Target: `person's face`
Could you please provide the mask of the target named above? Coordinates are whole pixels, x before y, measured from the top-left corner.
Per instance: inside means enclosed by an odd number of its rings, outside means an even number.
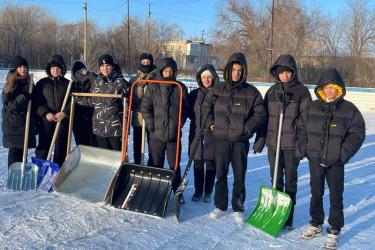
[[[292,72],[290,71],[284,71],[279,74],[278,75],[279,78],[281,82],[286,83],[290,81],[292,76]]]
[[[173,76],[173,72],[172,68],[168,67],[166,67],[162,72],[163,77],[165,78],[169,78]]]
[[[202,83],[205,88],[210,88],[212,86],[213,80],[212,76],[210,75],[202,75],[201,78]]]
[[[338,92],[336,88],[330,84],[327,85],[323,87],[323,88],[325,95],[326,96],[328,100],[332,101],[336,99],[338,95]]]
[[[57,67],[51,67],[50,71],[52,76],[56,78],[60,76],[62,72],[61,68]]]
[[[233,63],[231,75],[232,75],[232,81],[236,81],[235,82],[240,80],[241,79],[243,68],[242,70],[242,65],[235,63],[234,65]]]
[[[148,59],[145,59],[141,60],[141,65],[148,66],[146,65],[151,65],[151,61]]]
[[[22,65],[18,67],[17,68],[16,70],[17,72],[20,76],[25,76],[28,72],[28,68],[26,66]]]
[[[103,76],[107,76],[110,75],[113,69],[113,66],[109,64],[103,64],[98,68],[100,68],[100,72]]]

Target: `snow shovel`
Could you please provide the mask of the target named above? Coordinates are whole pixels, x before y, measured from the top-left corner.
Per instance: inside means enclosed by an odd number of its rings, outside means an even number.
[[[210,114],[212,107],[212,106],[216,100],[217,96],[216,95],[212,95],[209,103],[208,110],[204,118],[203,122],[203,126],[196,137],[194,138],[191,149],[191,153],[189,156],[188,162],[184,172],[180,186],[177,188],[174,199],[174,207],[176,215],[178,222],[180,222],[180,213],[181,205],[179,201],[180,196],[182,195],[186,188],[188,184],[188,180],[187,176],[194,158],[197,149],[202,138],[204,131],[205,126],[206,128],[206,123]]]
[[[34,163],[28,163],[27,161],[29,130],[30,125],[31,107],[32,102],[31,98],[28,102],[27,108],[25,128],[25,133],[23,149],[23,155],[22,162],[15,162],[10,166],[9,171],[7,182],[7,190],[19,191],[36,190],[37,186],[38,168]],[[33,82],[33,76],[31,73],[30,78],[29,93],[31,96],[34,83]]]
[[[280,146],[281,142],[283,121],[284,117],[285,101],[285,93],[282,91],[278,91],[276,94],[280,107],[280,111],[277,141],[276,156],[274,169],[273,184],[272,188],[265,186],[261,186],[258,201],[254,211],[252,213],[247,219],[247,223],[257,228],[274,237],[276,237],[279,233],[288,218],[291,211],[292,203],[291,198],[286,194],[277,190],[276,187],[277,178],[279,163]]]
[[[86,97],[115,98],[122,98],[122,95],[116,94],[82,93],[73,93],[71,101],[71,112],[69,124],[69,130],[67,150],[67,157],[60,170],[53,185],[55,191],[64,193],[92,202],[102,202],[105,196],[109,184],[115,174],[121,165],[121,152],[119,151],[106,149],[82,145],[78,145],[70,152],[71,141],[74,116],[75,96]],[[123,134],[125,130],[125,125],[127,105],[127,99],[124,97],[123,114]]]
[[[157,217],[164,217],[167,205],[172,189],[172,182],[175,173],[178,167],[178,161],[176,160],[175,165],[173,170],[165,169],[126,162],[128,136],[130,123],[130,114],[132,103],[134,87],[137,84],[176,84],[180,91],[178,127],[177,141],[179,142],[181,137],[182,97],[182,87],[178,82],[172,81],[146,80],[136,80],[131,87],[127,125],[128,123],[123,144],[124,149],[122,159],[123,164],[114,177],[106,195],[105,202],[118,208]],[[179,157],[180,143],[177,142],[176,159]]]
[[[59,170],[58,164],[51,161],[52,152],[59,133],[62,121],[58,121],[55,127],[54,133],[51,142],[46,160],[35,157],[32,157],[32,162],[36,164],[39,169],[38,184],[38,189],[41,190],[48,191],[46,192],[52,191],[52,186],[55,179]],[[61,108],[61,112],[63,112],[67,104],[68,99],[71,91],[72,81],[70,81],[67,88]]]

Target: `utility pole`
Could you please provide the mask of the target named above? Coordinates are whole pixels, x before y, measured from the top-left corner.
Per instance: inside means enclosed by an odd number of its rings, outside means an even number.
[[[127,29],[128,37],[127,42],[128,46],[127,51],[128,49],[128,74],[130,77],[130,69],[131,65],[130,58],[130,5],[129,0],[127,0],[127,16],[128,14],[127,23]]]
[[[84,4],[83,8],[85,13],[84,30],[84,44],[83,59],[84,63],[87,63],[87,2],[84,2]]]
[[[148,20],[148,37],[147,44],[148,50],[150,53],[151,49],[151,18],[150,3],[147,5],[149,5]]]
[[[273,46],[274,30],[274,0],[272,0],[271,18],[271,33],[269,41],[269,67],[271,67],[273,60]]]

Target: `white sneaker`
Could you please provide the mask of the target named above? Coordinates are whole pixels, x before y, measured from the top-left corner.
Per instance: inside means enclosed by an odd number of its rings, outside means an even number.
[[[327,230],[328,233],[327,238],[324,243],[324,248],[329,249],[336,249],[338,245],[338,243],[340,236],[340,232],[336,230]]]
[[[217,219],[221,217],[222,217],[227,214],[227,211],[224,211],[217,208],[215,208],[209,215],[210,218],[213,219]]]
[[[302,231],[301,236],[302,239],[311,239],[315,237],[321,236],[322,234],[322,225],[320,225],[316,227],[311,224],[310,223],[304,231]]]
[[[243,212],[233,212],[233,215],[235,222],[240,223],[238,224],[243,224],[244,222]]]

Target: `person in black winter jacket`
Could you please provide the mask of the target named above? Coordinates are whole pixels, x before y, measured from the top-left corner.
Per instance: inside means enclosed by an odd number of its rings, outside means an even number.
[[[264,107],[262,96],[256,88],[246,82],[247,72],[247,64],[245,56],[241,53],[234,53],[228,60],[224,73],[225,83],[217,85],[210,89],[204,106],[209,105],[213,95],[217,97],[213,105],[213,109],[208,107],[211,112],[208,124],[214,135],[215,139],[214,147],[215,151],[216,179],[214,201],[216,207],[210,215],[211,218],[217,218],[226,212],[228,205],[228,190],[227,177],[230,163],[232,165],[234,178],[232,198],[232,207],[236,221],[242,222],[242,214],[244,211],[244,203],[246,194],[245,187],[245,178],[247,166],[247,157],[249,149],[249,140],[253,135],[257,131],[265,124],[266,113]]]
[[[96,141],[95,137],[93,133],[93,127],[92,118],[94,110],[93,106],[86,106],[76,103],[74,113],[73,132],[75,139],[76,145],[81,145],[96,146]],[[73,79],[72,88],[72,93],[89,93],[91,88],[92,83],[94,82],[97,76],[93,73],[89,72],[86,67],[82,61],[75,61],[73,64],[71,72],[72,72],[72,81]]]
[[[321,234],[322,226],[324,222],[323,198],[325,181],[327,181],[329,190],[330,204],[330,209],[328,221],[331,227],[327,229],[328,237],[325,245],[331,247],[336,246],[339,234],[341,229],[344,225],[343,204],[344,180],[344,166],[356,153],[360,148],[365,138],[365,122],[360,111],[354,104],[344,99],[346,91],[344,82],[336,69],[327,69],[323,73],[318,81],[315,91],[318,100],[313,101],[303,114],[302,118],[298,124],[299,143],[296,149],[296,154],[301,158],[306,156],[309,161],[310,169],[310,181],[311,191],[310,212],[311,218],[310,223],[306,230],[302,232],[301,237],[305,239],[309,239]]]
[[[219,78],[213,66],[209,64],[199,67],[196,78],[199,88],[195,89],[189,93],[188,97],[189,107],[189,117],[191,121],[189,133],[189,154],[193,154],[194,164],[194,176],[195,192],[192,198],[193,201],[198,201],[203,197],[204,202],[211,203],[211,194],[213,190],[216,172],[214,160],[214,144],[213,146],[214,138],[212,132],[208,129],[206,129],[204,124],[206,115],[203,109],[203,104],[206,98],[209,89],[219,83]],[[192,143],[198,143],[195,140],[199,141],[195,154],[192,150]],[[202,138],[196,138],[202,129],[204,132]],[[206,171],[204,171],[204,165],[206,165]],[[204,192],[204,198],[203,195],[203,190]]]
[[[133,96],[132,116],[133,136],[134,163],[139,164],[141,163],[142,131],[143,118],[141,112],[141,101],[145,91],[147,88],[147,84],[139,84],[134,87]],[[136,76],[129,80],[131,85],[137,80],[152,80],[156,78],[157,72],[154,62],[152,54],[148,53],[141,53],[139,60],[139,65],[137,71],[137,76]]]
[[[101,148],[116,150],[121,151],[121,146],[123,106],[122,100],[117,98],[105,98],[93,97],[91,98],[80,98],[78,102],[83,105],[94,106],[94,112],[92,117],[93,127],[93,132],[96,137],[98,145]],[[118,65],[114,63],[112,56],[107,54],[105,54],[99,57],[98,61],[100,73],[91,85],[90,92],[94,93],[109,94],[117,94],[126,95],[128,94],[129,84],[124,78]]]
[[[150,156],[148,165],[161,168],[164,166],[165,154],[166,152],[168,163],[171,169],[174,169],[176,160],[178,164],[172,186],[174,192],[180,184],[181,180],[181,171],[179,166],[181,151],[181,146],[180,149],[178,159],[176,159],[176,151],[177,143],[181,145],[181,141],[177,141],[178,125],[178,117],[180,105],[179,103],[181,93],[183,99],[182,108],[182,115],[181,128],[187,119],[188,108],[187,97],[187,89],[183,83],[179,83],[182,88],[182,94],[176,85],[168,84],[148,84],[148,88],[143,97],[141,105],[141,111],[146,124],[146,127],[149,133],[149,140]],[[177,65],[173,58],[168,57],[160,60],[157,65],[157,80],[161,80],[176,81],[177,73]],[[179,202],[184,203],[183,195]]]
[[[48,63],[46,69],[47,77],[43,78],[37,82],[35,92],[36,108],[36,112],[40,121],[39,130],[39,141],[35,153],[38,158],[45,159],[47,158],[48,153],[57,121],[61,121],[60,131],[55,144],[54,153],[54,162],[61,166],[66,157],[66,152],[68,132],[68,117],[70,105],[68,103],[65,110],[61,112],[63,101],[70,81],[64,77],[66,70],[66,66],[63,57],[59,55],[54,55]]]
[[[284,104],[284,115],[283,126],[280,149],[279,167],[276,187],[279,191],[287,193],[290,197],[293,205],[288,219],[285,224],[285,228],[292,229],[293,223],[294,207],[296,203],[296,198],[298,174],[297,171],[300,159],[295,156],[296,136],[296,124],[302,113],[311,101],[311,96],[308,88],[298,81],[298,73],[296,63],[294,59],[291,55],[280,55],[270,69],[270,73],[274,78],[276,83],[267,91],[264,100],[268,120],[267,124],[262,131],[258,132],[254,146],[254,150],[257,154],[261,152],[265,144],[267,144],[268,150],[268,158],[270,166],[271,184],[273,181],[276,153],[277,136],[280,110],[280,105],[277,99],[277,93],[282,92],[285,99]]]
[[[20,56],[15,56],[13,64],[13,69],[8,74],[6,80],[6,84],[3,89],[2,96],[3,109],[2,114],[3,119],[2,123],[3,139],[3,145],[5,148],[9,148],[8,157],[8,168],[15,162],[22,162],[23,151],[25,132],[25,125],[28,101],[33,97],[29,95],[30,76],[28,71],[29,67],[26,59]],[[34,118],[35,109],[32,109],[30,124],[28,146],[30,148],[35,148],[36,144],[34,125],[35,125]]]

